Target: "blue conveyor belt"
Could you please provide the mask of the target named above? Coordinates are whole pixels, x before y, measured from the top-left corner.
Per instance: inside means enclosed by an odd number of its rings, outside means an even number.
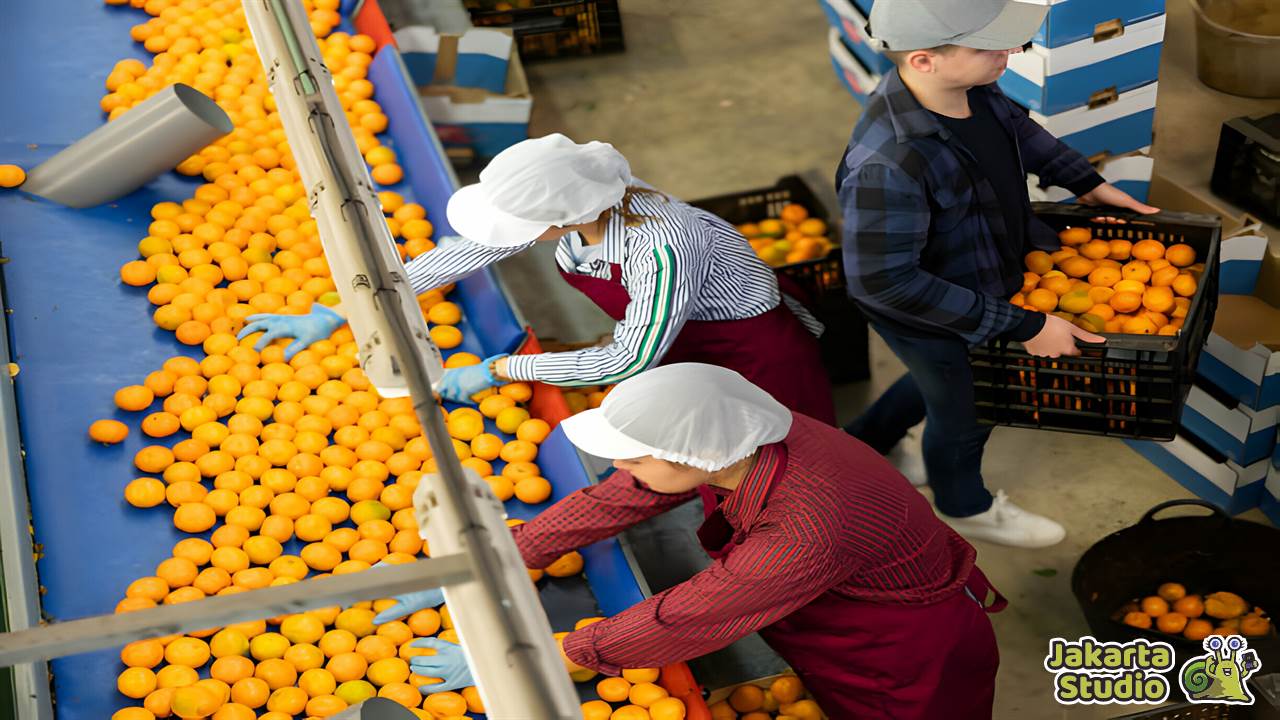
[[[172,355],[200,355],[153,325],[144,289],[120,284],[118,267],[134,257],[154,203],[190,197],[198,182],[171,173],[109,206],[74,211],[16,191],[0,191],[0,252],[9,259],[2,271],[14,360],[20,368],[16,386],[33,526],[45,557],[38,563],[45,612],[54,622],[110,612],[133,579],[150,574],[184,535],[173,527],[167,506],[140,511],[123,502],[123,487],[137,475],[130,460],[138,449],[153,442],[136,429],[142,414],[116,411],[111,397],[118,387],[139,382]],[[31,168],[103,122],[98,106],[106,73],[124,57],[150,58],[129,36],[127,30],[147,17],[136,10],[103,6],[95,0],[42,0],[0,3],[0,159]],[[452,188],[446,166],[421,117],[414,92],[393,51],[383,51],[370,68],[379,100],[391,121],[387,143],[399,152],[408,179],[398,190],[426,207],[440,234],[448,232],[443,209]],[[584,550],[590,592],[579,578],[547,582],[542,595],[558,631],[599,607],[612,614],[639,600],[641,594],[616,542]],[[52,663],[58,717],[63,720],[103,720],[126,702],[114,689],[120,666],[115,649],[59,659]],[[466,311],[463,350],[483,355],[512,349],[524,334],[490,273],[484,271],[460,283],[457,296]],[[555,489],[554,500],[586,484],[588,479],[571,445],[557,432],[544,444],[539,462]],[[85,432],[92,420],[106,417],[124,419],[133,429],[127,441],[108,448],[88,441]],[[511,515],[528,519],[539,510],[511,501]],[[24,522],[20,512],[0,522]],[[298,552],[296,540],[285,552]]]

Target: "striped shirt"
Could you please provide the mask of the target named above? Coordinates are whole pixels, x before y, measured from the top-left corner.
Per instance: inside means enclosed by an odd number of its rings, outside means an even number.
[[[573,351],[509,357],[506,374],[513,380],[535,380],[560,385],[591,385],[615,383],[657,365],[688,321],[726,321],[756,317],[778,306],[781,297],[774,272],[758,258],[744,237],[728,222],[678,200],[661,195],[635,193],[629,211],[650,218],[637,226],[626,226],[620,203],[614,207],[597,252],[589,253],[586,263],[576,261],[572,233],[560,238],[556,253],[557,265],[565,272],[612,280],[612,264],[621,265],[621,282],[631,298],[623,319],[616,325],[610,345]],[[448,242],[407,264],[407,273],[417,294],[457,280],[499,260],[528,249],[533,243],[510,248],[490,248],[465,240]],[[821,325],[788,297],[788,305],[814,334],[821,333]]]
[[[795,413],[791,432],[783,442],[763,447],[748,474],[719,507],[733,531],[734,548],[691,579],[655,595],[621,613],[566,636],[563,649],[574,663],[613,675],[623,668],[659,666],[706,654],[784,618],[827,593],[848,601],[927,605],[959,591],[974,564],[976,550],[935,516],[927,501],[880,455],[842,431]],[[527,566],[544,567],[566,552],[606,538],[693,498],[697,493],[666,495],[651,491],[626,472],[617,471],[599,485],[576,492],[513,531]]]

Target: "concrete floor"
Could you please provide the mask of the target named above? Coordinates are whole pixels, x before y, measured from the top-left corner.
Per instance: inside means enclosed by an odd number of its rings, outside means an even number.
[[[532,135],[561,131],[579,140],[598,139],[613,142],[629,159],[636,175],[673,194],[691,199],[768,185],[781,175],[800,173],[834,207],[831,179],[859,110],[836,80],[826,54],[826,22],[816,1],[743,3],[738,0],[626,0],[622,3],[628,48],[625,54],[538,64],[527,67],[535,99]],[[990,487],[1005,489],[1021,506],[1058,518],[1068,529],[1068,539],[1054,548],[1038,551],[1012,550],[979,542],[979,562],[1012,604],[994,619],[1002,654],[996,715],[999,719],[1105,718],[1123,714],[1122,708],[1061,707],[1051,701],[1050,679],[1041,666],[1049,638],[1088,632],[1068,586],[1071,571],[1080,553],[1103,536],[1134,522],[1153,504],[1190,494],[1117,440],[999,428],[989,444],[984,470]],[[1234,98],[1206,88],[1194,78],[1194,27],[1188,3],[1171,1],[1157,121],[1157,171],[1205,193],[1222,120],[1276,110],[1280,103]],[[556,280],[549,255],[530,253],[507,263],[501,271],[516,301],[541,336],[570,341],[593,339],[610,330],[612,322]],[[903,371],[900,364],[875,337],[873,381],[838,389],[842,420],[850,418]],[[920,463],[907,452],[903,471]]]

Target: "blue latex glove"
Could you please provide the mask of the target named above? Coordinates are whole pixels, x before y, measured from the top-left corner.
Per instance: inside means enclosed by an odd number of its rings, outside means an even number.
[[[373,623],[378,625],[390,622],[427,608],[436,608],[445,602],[443,592],[439,587],[427,590],[403,594],[395,597],[395,604],[375,616]]]
[[[304,315],[255,314],[246,318],[248,324],[238,333],[237,340],[262,330],[263,335],[254,345],[255,350],[260,351],[275,339],[284,337],[295,338],[284,350],[284,360],[289,361],[298,352],[320,340],[326,339],[347,321],[341,316],[322,304],[314,303],[310,314]]]
[[[485,359],[477,365],[446,369],[440,383],[439,392],[442,397],[453,402],[473,404],[472,397],[482,391],[497,385],[499,381],[494,378],[489,369],[493,361],[506,357],[506,353]]]
[[[419,691],[425,694],[449,691],[476,685],[461,646],[433,637],[427,637],[413,641],[410,647],[434,649],[437,654],[430,656],[417,656],[410,659],[410,668],[413,673],[434,678],[440,678],[442,682],[419,686]]]

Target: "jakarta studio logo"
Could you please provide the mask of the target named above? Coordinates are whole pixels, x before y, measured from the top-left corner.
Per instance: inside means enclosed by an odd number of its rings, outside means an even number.
[[[1170,644],[1140,638],[1126,643],[1099,641],[1090,636],[1084,636],[1077,641],[1055,638],[1050,641],[1049,651],[1044,661],[1044,668],[1054,675],[1054,697],[1061,704],[1119,704],[1160,703],[1166,701],[1170,693],[1170,682],[1161,674],[1174,668],[1174,651]]]
[[[1223,636],[1213,635],[1204,639],[1202,645],[1207,653],[1185,662],[1178,676],[1179,685],[1191,703],[1228,703],[1253,705],[1254,698],[1246,682],[1247,678],[1256,673],[1262,666],[1254,650],[1247,649],[1247,639],[1237,635]]]

